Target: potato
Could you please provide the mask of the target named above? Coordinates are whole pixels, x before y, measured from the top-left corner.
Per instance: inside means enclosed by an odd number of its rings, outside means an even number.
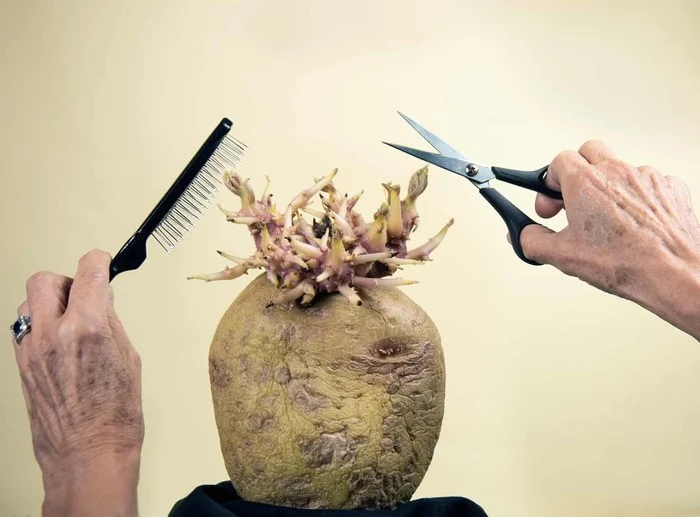
[[[223,458],[232,483],[244,500],[301,508],[373,509],[392,508],[410,499],[428,470],[439,435],[444,411],[445,366],[439,333],[429,316],[405,294],[393,287],[359,289],[362,305],[352,305],[339,293],[319,295],[310,306],[268,304],[279,292],[262,274],[250,283],[232,303],[219,322],[210,348],[209,367],[212,396]]]

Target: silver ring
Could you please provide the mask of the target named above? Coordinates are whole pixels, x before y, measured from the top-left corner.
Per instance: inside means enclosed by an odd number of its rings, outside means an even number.
[[[31,331],[31,319],[29,315],[20,315],[18,318],[10,327],[11,330],[16,343],[20,345],[22,338]]]

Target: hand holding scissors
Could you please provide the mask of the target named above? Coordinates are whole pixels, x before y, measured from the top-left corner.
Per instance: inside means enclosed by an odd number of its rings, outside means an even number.
[[[434,147],[437,153],[427,152],[400,145],[387,143],[390,146],[470,180],[479,190],[481,194],[493,207],[500,214],[507,226],[513,248],[518,257],[529,264],[536,265],[541,264],[527,258],[524,253],[520,241],[520,234],[526,226],[537,223],[531,219],[514,205],[504,196],[489,184],[489,180],[496,179],[516,185],[523,188],[544,194],[554,199],[562,199],[562,193],[551,189],[545,184],[545,176],[547,172],[548,166],[534,171],[521,171],[492,166],[480,165],[470,160],[434,134],[426,129],[410,118],[400,113],[403,118],[429,143]]]
[[[529,265],[549,264],[602,290],[633,301],[700,340],[700,225],[693,209],[688,186],[677,177],[665,175],[650,166],[636,167],[618,158],[614,152],[602,142],[588,141],[578,150],[561,152],[547,167],[534,171],[520,171],[476,164],[408,117],[401,116],[439,152],[432,153],[392,144],[388,145],[470,180],[501,216],[507,225],[512,246],[518,256]],[[566,199],[567,227],[556,233],[536,223],[488,184],[494,178],[537,192],[548,197],[537,197],[536,210],[543,217],[552,217],[563,208],[562,191]],[[548,185],[558,187],[562,192],[551,189]]]

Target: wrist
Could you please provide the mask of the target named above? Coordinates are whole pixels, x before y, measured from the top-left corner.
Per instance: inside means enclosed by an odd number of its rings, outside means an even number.
[[[684,302],[681,299],[677,311],[682,322],[684,330],[700,341],[700,259],[693,271],[694,274],[689,276],[687,288],[688,292],[688,296]]]
[[[695,254],[690,260],[679,260],[675,257],[667,263],[664,267],[652,274],[653,293],[645,305],[653,312],[675,326],[699,340],[700,340],[700,255]]]
[[[117,516],[137,516],[137,490],[140,462],[140,449],[101,454],[95,457],[74,459],[43,473],[43,477],[45,496],[42,511],[43,515],[76,517],[92,515]]]

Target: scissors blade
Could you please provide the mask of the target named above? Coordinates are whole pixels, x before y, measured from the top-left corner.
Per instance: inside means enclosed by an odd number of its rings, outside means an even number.
[[[467,176],[467,166],[471,165],[471,162],[445,155],[423,151],[401,145],[384,142],[387,145],[415,157],[439,167],[459,175],[469,180],[477,186],[494,178],[493,172],[487,167],[481,166],[474,164],[478,171],[476,175],[472,176]]]
[[[461,159],[467,162],[471,162],[471,161],[455,149],[431,132],[407,116],[400,112],[397,113],[410,125],[433,147],[441,154],[443,155]]]

